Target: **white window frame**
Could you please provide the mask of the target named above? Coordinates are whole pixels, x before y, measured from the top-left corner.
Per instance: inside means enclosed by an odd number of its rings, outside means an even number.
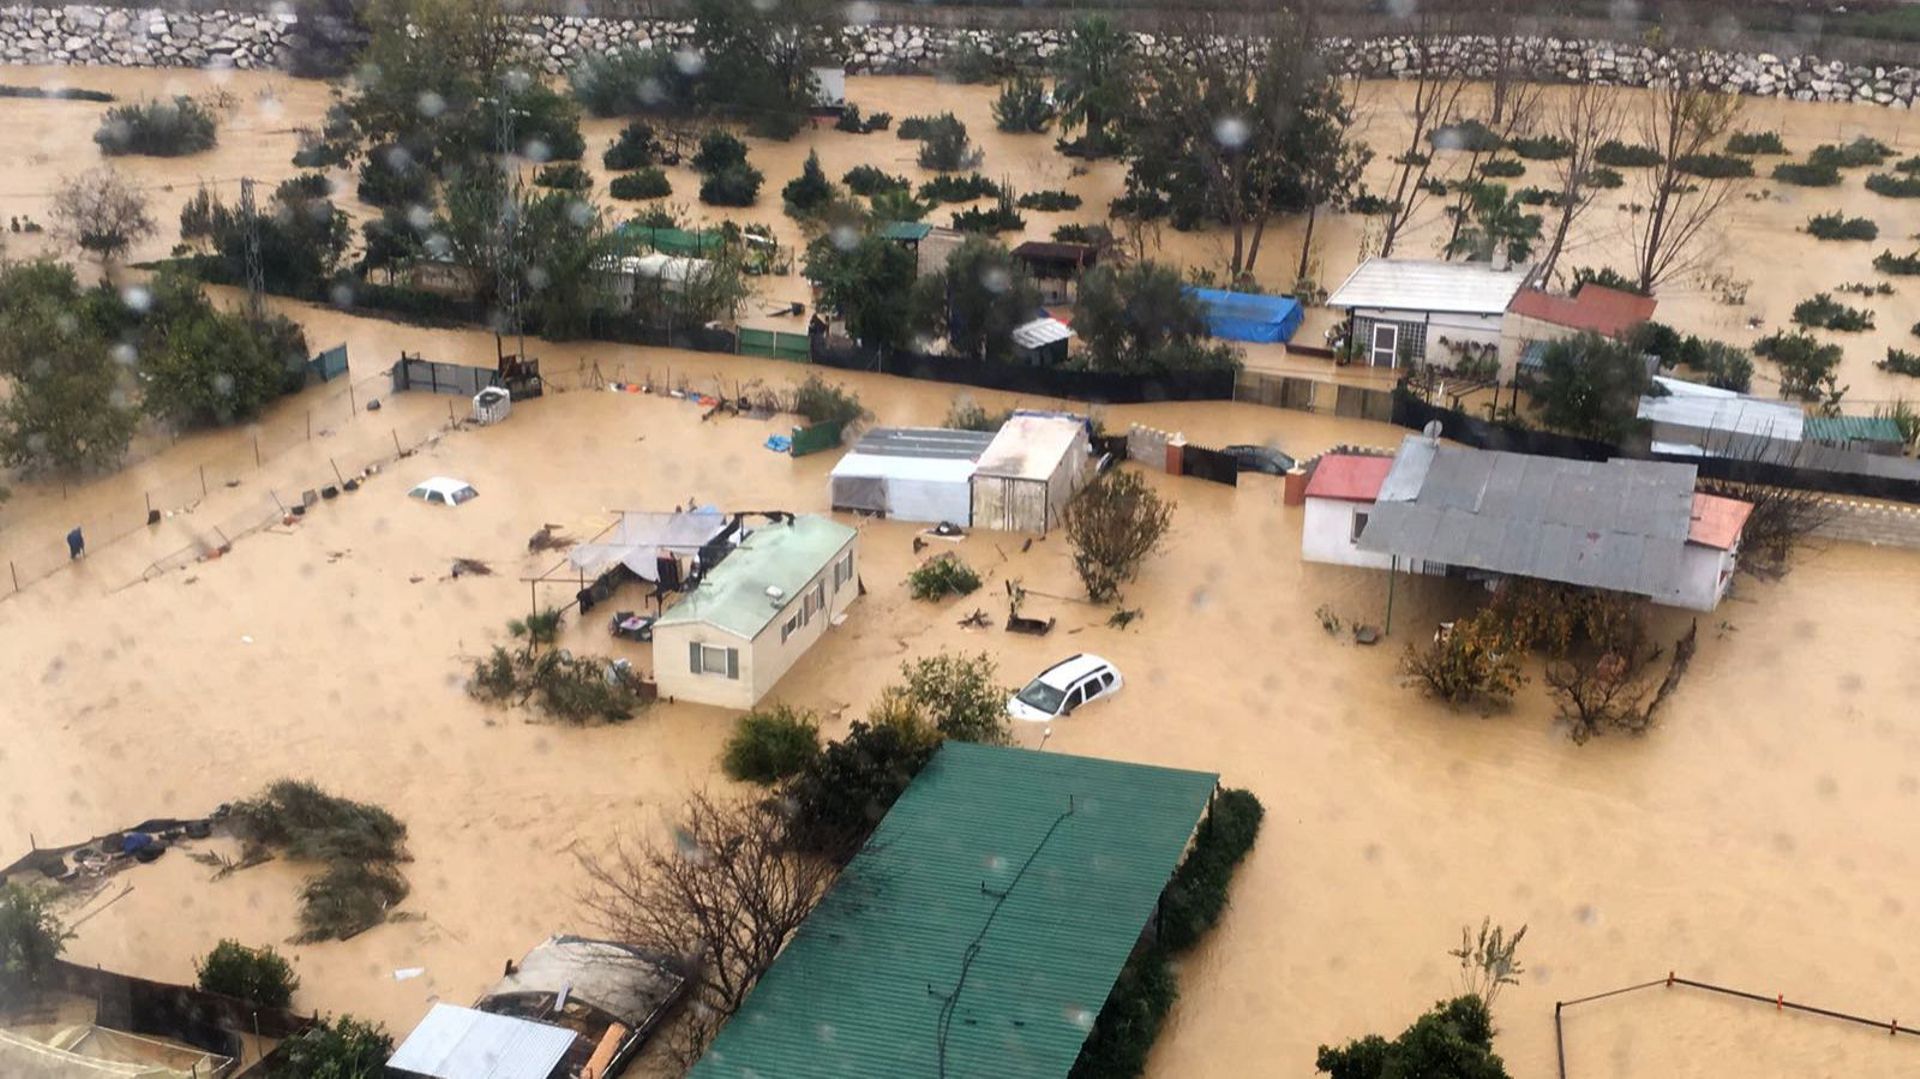
[[[781,633],[781,640],[783,644],[804,625],[804,620],[801,612],[795,612],[783,622]]]
[[[713,675],[734,680],[738,680],[738,649],[730,646],[705,644],[705,642],[690,642],[690,669],[693,674]],[[717,654],[718,663],[713,662],[709,654]]]
[[[1384,320],[1371,322],[1369,329],[1368,353],[1370,366],[1383,366],[1380,359],[1383,350],[1387,358],[1384,366],[1396,367],[1398,362],[1399,339],[1403,328],[1397,323]],[[1383,349],[1380,343],[1381,330],[1391,330],[1391,340]]]

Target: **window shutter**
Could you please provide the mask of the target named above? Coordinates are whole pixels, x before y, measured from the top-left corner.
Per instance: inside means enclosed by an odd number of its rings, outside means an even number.
[[[726,674],[729,679],[738,679],[738,650],[730,647],[726,652]]]
[[[701,656],[701,646],[697,641],[690,644],[690,665],[691,673],[697,674],[702,673]]]

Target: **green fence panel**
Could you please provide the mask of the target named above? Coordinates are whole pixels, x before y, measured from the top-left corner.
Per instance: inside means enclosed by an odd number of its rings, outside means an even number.
[[[308,361],[307,368],[309,374],[315,375],[322,381],[328,381],[348,371],[348,354],[346,344],[341,344],[325,351]]]
[[[778,332],[775,335],[773,358],[799,362],[808,362],[811,358],[811,341],[805,334]]]
[[[738,350],[740,354],[772,358],[777,354],[778,335],[775,331],[741,328],[738,332]]]
[[[805,427],[793,427],[791,437],[792,442],[791,455],[797,457],[837,448],[842,442],[844,422],[832,422]]]

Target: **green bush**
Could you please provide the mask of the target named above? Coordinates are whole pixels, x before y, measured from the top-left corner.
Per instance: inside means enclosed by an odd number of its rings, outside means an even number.
[[[698,149],[691,161],[692,167],[698,172],[709,175],[746,164],[748,151],[744,142],[724,129],[709,129],[703,136]]]
[[[545,166],[536,173],[533,181],[536,186],[560,190],[575,191],[585,191],[591,188],[593,182],[590,174],[577,162],[562,162]]]
[[[635,121],[626,125],[615,139],[611,141],[602,156],[603,165],[610,170],[624,170],[651,166],[659,163],[663,148],[652,128],[644,122]]]
[[[1005,705],[1013,689],[995,683],[996,663],[984,653],[970,656],[943,653],[901,665],[905,682],[900,692],[903,698],[940,736],[961,741],[1000,745],[1008,744],[1011,734]]]
[[[32,985],[57,960],[70,936],[53,910],[53,895],[49,890],[33,889],[18,883],[0,884],[0,1000],[10,997],[14,988]]]
[[[1679,157],[1674,161],[1674,168],[1678,173],[1710,179],[1726,179],[1752,177],[1755,173],[1752,163],[1743,157],[1721,154],[1693,154]]]
[[[922,144],[917,157],[921,167],[940,172],[950,172],[969,167],[975,158],[964,123],[950,112],[928,117],[911,117],[902,121],[897,130],[899,138],[919,140]]]
[[[1775,166],[1770,175],[1774,181],[1796,186],[1811,187],[1826,187],[1837,186],[1842,178],[1836,167],[1829,163],[1820,164],[1810,163],[1782,163]]]
[[[1045,85],[1040,79],[1020,74],[1005,84],[992,106],[997,130],[1008,133],[1044,133],[1051,125],[1055,117],[1055,108]]]
[[[870,198],[871,211],[876,220],[905,222],[922,220],[931,210],[931,206],[916,199],[906,189],[885,189]]]
[[[433,178],[429,171],[401,147],[389,144],[369,148],[360,166],[357,193],[360,200],[374,206],[403,209],[414,205],[431,206],[433,202]]]
[[[1518,156],[1530,160],[1556,160],[1563,159],[1571,155],[1573,146],[1565,140],[1553,135],[1525,137],[1512,140],[1508,143],[1508,148]]]
[[[1477,119],[1469,119],[1436,127],[1428,136],[1429,142],[1437,149],[1482,153],[1493,152],[1501,149],[1502,141],[1499,135]]]
[[[1894,171],[1906,174],[1920,174],[1920,154],[1900,160],[1892,165]]]
[[[1894,155],[1894,150],[1872,137],[1860,136],[1845,145],[1824,144],[1815,148],[1809,155],[1808,161],[1815,165],[1830,165],[1837,168],[1863,167],[1881,164]]]
[[[990,234],[1006,231],[1018,231],[1025,228],[1026,221],[1005,197],[992,207],[973,207],[954,212],[952,216],[952,226],[956,231],[984,234]]]
[[[1869,176],[1865,182],[1866,189],[1882,196],[1893,198],[1920,198],[1920,175],[1900,175],[1889,173],[1874,173]]]
[[[1526,169],[1525,162],[1507,157],[1487,160],[1482,166],[1482,172],[1485,177],[1494,178],[1512,178],[1524,175]]]
[[[812,425],[835,423],[849,424],[867,418],[870,414],[862,404],[856,392],[842,385],[829,383],[816,372],[809,375],[795,387],[790,410],[806,419]]]
[[[783,781],[806,770],[820,753],[818,719],[810,712],[777,702],[739,716],[723,751],[722,766],[727,775],[736,780],[768,785]]]
[[[806,217],[817,213],[833,201],[836,193],[835,185],[828,179],[820,163],[817,152],[810,152],[801,173],[783,187],[782,192],[783,203],[789,214],[798,217]]]
[[[850,102],[836,119],[835,130],[848,133],[863,134],[886,130],[891,126],[892,118],[891,113],[879,112],[863,118],[860,108]]]
[[[1874,328],[1874,312],[1851,307],[1834,300],[1830,294],[1822,292],[1797,304],[1792,313],[1792,321],[1800,325],[1844,332],[1862,332]]]
[[[1226,905],[1230,883],[1238,864],[1254,845],[1264,814],[1263,806],[1250,791],[1224,788],[1215,795],[1211,811],[1201,826],[1191,850],[1174,875],[1162,899],[1159,944],[1176,953],[1194,946],[1217,922]]]
[[[533,646],[551,644],[556,640],[563,623],[563,612],[557,608],[550,607],[530,614],[525,618],[511,618],[507,625],[509,635],[516,638],[524,638]]]
[[[745,207],[755,204],[764,178],[758,170],[742,163],[704,175],[698,196],[702,202],[711,205]]]
[[[168,157],[188,155],[211,149],[217,143],[217,122],[212,112],[190,97],[182,95],[168,100],[147,101],[115,107],[107,111],[94,137],[103,154],[113,156],[129,154]]]
[[[911,571],[908,577],[910,596],[916,600],[937,600],[952,595],[969,595],[981,586],[980,575],[955,555],[948,553],[928,559]]]
[[[382,808],[330,795],[310,783],[284,779],[271,784],[260,797],[235,802],[229,815],[234,831],[246,844],[279,849],[293,859],[323,862],[323,871],[303,884],[300,943],[349,938],[385,920],[390,909],[407,896],[407,885],[393,865],[407,857],[403,848],[407,828]]]
[[[1920,378],[1920,355],[1907,350],[1889,347],[1883,360],[1876,361],[1875,365],[1878,369],[1892,373]]]
[[[1136,950],[1122,969],[1090,1031],[1069,1074],[1069,1079],[1131,1079],[1144,1073],[1149,1053],[1165,1020],[1178,995],[1178,982],[1165,950],[1149,944]]]
[[[1835,394],[1834,376],[1843,357],[1843,350],[1837,345],[1821,343],[1805,331],[1790,333],[1779,331],[1757,341],[1752,350],[1755,354],[1772,360],[1781,368],[1780,389],[1782,397],[1807,401],[1819,401]]]
[[[271,1008],[287,1008],[301,981],[289,962],[268,945],[254,950],[232,939],[222,939],[204,959],[195,961],[198,988]]]
[[[1920,275],[1920,251],[1905,255],[1895,255],[1889,250],[1885,250],[1873,260],[1874,268],[1881,272],[1893,275],[1903,276]]]
[[[1076,210],[1082,206],[1082,200],[1080,196],[1061,190],[1042,190],[1020,194],[1016,204],[1020,209],[1028,209],[1044,212],[1062,212]]]
[[[1334,1079],[1412,1079],[1508,1079],[1503,1060],[1493,1051],[1494,1028],[1488,1005],[1477,995],[1466,995],[1440,1003],[1391,1042],[1378,1035],[1369,1035],[1338,1049],[1323,1045],[1317,1051],[1316,1070]]]
[[[629,174],[614,177],[608,184],[608,194],[614,198],[624,200],[642,200],[662,198],[672,194],[672,185],[664,171],[657,167],[648,167]]]
[[[939,741],[911,731],[905,726],[855,720],[844,738],[829,743],[783,789],[791,810],[789,825],[798,846],[839,859],[851,856],[930,758]]]
[[[1809,218],[1805,231],[1820,240],[1873,240],[1877,238],[1878,228],[1872,220],[1861,217],[1848,218],[1838,211]]]
[[[1365,216],[1374,216],[1386,213],[1396,205],[1392,202],[1380,196],[1364,191],[1351,200],[1348,207],[1349,212]]]
[[[1745,155],[1768,154],[1784,154],[1789,152],[1777,132],[1769,130],[1760,132],[1736,132],[1729,137],[1726,149],[1728,153]]]
[[[1587,186],[1600,190],[1612,190],[1622,188],[1625,182],[1623,175],[1615,169],[1602,166],[1594,168],[1586,176],[1584,181]]]
[[[875,166],[862,164],[847,171],[842,178],[842,183],[855,194],[862,196],[872,196],[888,190],[908,191],[912,187],[907,177],[890,174]]]
[[[1103,224],[1068,223],[1057,226],[1051,233],[1051,239],[1058,242],[1084,244],[1099,247],[1110,246],[1113,242],[1113,237],[1109,228]]]
[[[1561,192],[1535,186],[1530,186],[1518,190],[1514,196],[1514,200],[1524,205],[1558,205]]]
[[[695,77],[687,73],[672,47],[662,44],[643,49],[633,48],[597,54],[589,52],[568,73],[570,93],[592,115],[600,117],[624,116],[644,112],[681,112],[695,105]]]
[[[961,176],[951,174],[938,176],[921,184],[918,191],[919,200],[935,203],[950,203],[965,202],[988,197],[997,198],[1003,194],[1000,186],[976,172]]]
[[[382,1026],[357,1020],[350,1016],[343,1016],[336,1020],[323,1020],[281,1044],[261,1079],[369,1079],[386,1074],[386,1062],[393,1052],[392,1041]]]
[[[1639,168],[1650,167],[1660,164],[1665,158],[1652,146],[1628,144],[1617,140],[1607,140],[1595,150],[1595,161],[1599,164],[1616,168]]]

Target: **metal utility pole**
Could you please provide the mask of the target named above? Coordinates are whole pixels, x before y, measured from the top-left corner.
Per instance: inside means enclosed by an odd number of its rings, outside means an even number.
[[[248,316],[257,323],[264,318],[264,274],[260,252],[259,221],[252,177],[241,179],[240,212],[245,225],[245,262]]]

